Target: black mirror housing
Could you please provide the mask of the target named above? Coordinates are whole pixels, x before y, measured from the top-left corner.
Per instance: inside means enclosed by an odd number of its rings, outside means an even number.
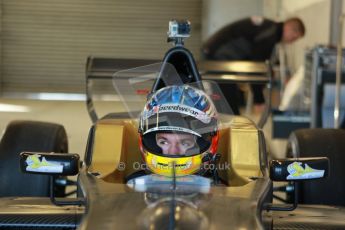
[[[270,161],[270,177],[272,181],[296,181],[311,180],[316,179],[325,178],[329,176],[329,159],[325,157],[317,157],[313,158],[291,158],[279,160],[274,160]]]
[[[66,176],[70,176],[78,174],[80,165],[80,158],[78,154],[54,153],[48,153],[26,152],[22,152],[20,155],[20,167],[22,172],[27,173],[49,175]]]

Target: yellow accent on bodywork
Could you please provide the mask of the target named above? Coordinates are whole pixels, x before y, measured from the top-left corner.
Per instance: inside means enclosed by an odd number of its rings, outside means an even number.
[[[305,163],[305,168],[302,167],[301,163],[295,162],[288,166],[288,170],[290,168],[291,171],[290,174],[293,177],[298,177],[303,175],[307,173],[316,172],[316,170],[312,168],[306,164]]]
[[[97,172],[101,174],[101,175],[105,175],[111,173],[116,167],[119,164],[121,156],[123,141],[124,126],[108,121],[110,122],[100,122],[96,124],[94,138],[93,147],[92,152],[93,150],[91,169],[93,172]]]
[[[223,116],[220,116],[223,126],[220,131],[220,136],[218,148],[218,151],[221,155],[220,166],[227,164],[230,164],[230,170],[224,170],[220,167],[219,172],[220,176],[228,181],[231,186],[241,186],[248,183],[250,181],[249,177],[255,177],[262,176],[260,168],[259,142],[258,131],[254,123],[245,117],[235,116]]]
[[[137,120],[133,119],[107,119],[98,121],[95,127],[95,132],[93,142],[93,157],[91,167],[91,171],[100,173],[100,176],[103,180],[114,183],[122,183],[125,177],[138,170],[132,167],[143,163],[138,143],[138,131]],[[223,127],[220,128],[218,151],[221,155],[220,165],[229,165],[231,170],[220,170],[219,173],[221,177],[229,182],[230,186],[241,186],[248,183],[251,177],[262,176],[260,168],[259,140],[258,131],[254,123],[247,118],[236,116],[221,116]],[[119,161],[125,163],[125,170],[119,170],[118,168]]]
[[[28,167],[35,169],[39,168],[43,166],[56,166],[56,164],[53,164],[49,162],[48,163],[44,157],[43,158],[41,162],[39,158],[41,156],[37,154],[36,156],[36,154],[34,155],[28,156],[27,160],[25,161],[30,162],[31,160],[32,164],[28,163]]]
[[[246,118],[238,116],[231,120],[231,139],[230,137],[231,145],[231,160],[233,167],[236,171],[236,172],[242,176],[249,177],[257,177],[262,175],[260,168],[259,140],[258,134],[258,130],[253,122]]]
[[[143,163],[142,162],[138,144],[138,128],[137,121],[133,119],[106,119],[100,120],[95,124],[95,133],[93,138],[92,161],[90,171],[99,173],[101,178],[110,182],[123,182],[124,177],[134,172],[135,162]]]

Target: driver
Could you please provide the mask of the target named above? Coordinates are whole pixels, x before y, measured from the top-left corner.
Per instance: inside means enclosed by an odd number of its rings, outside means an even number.
[[[212,167],[205,167],[206,165],[215,164],[219,155],[216,154],[218,142],[218,122],[216,109],[212,101],[206,93],[201,90],[188,85],[174,85],[165,87],[155,92],[146,103],[140,117],[139,126],[139,143],[141,152],[147,168],[151,173],[167,176],[181,176],[195,174],[212,177],[216,175],[215,170],[207,170]]]
[[[196,146],[196,138],[194,135],[190,134],[185,134],[181,133],[177,134],[173,133],[157,133],[156,136],[156,141],[157,145],[161,148],[162,152],[162,154],[167,155],[181,155],[185,154],[188,150]]]

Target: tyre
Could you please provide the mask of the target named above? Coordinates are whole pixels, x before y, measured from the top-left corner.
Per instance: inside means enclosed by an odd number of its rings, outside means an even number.
[[[68,153],[68,144],[66,132],[62,125],[47,122],[29,121],[12,121],[7,127],[0,143],[0,196],[49,196],[50,176],[44,175],[25,174],[20,171],[19,160],[19,154],[24,151],[37,152],[47,152]],[[59,196],[64,195],[64,187],[58,187],[55,193]]]
[[[345,193],[345,183],[344,179],[345,173],[345,169],[344,165],[345,159],[345,130],[339,129],[302,129],[294,132],[290,135],[287,147],[287,157],[328,157],[330,161],[330,174],[328,178],[319,180],[299,182],[299,203],[312,204],[345,205],[345,196],[341,195]]]

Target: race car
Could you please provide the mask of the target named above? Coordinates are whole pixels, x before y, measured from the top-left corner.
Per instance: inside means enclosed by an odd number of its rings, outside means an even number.
[[[43,146],[42,138],[50,138],[51,146],[39,149],[25,146],[17,161],[25,177],[18,176],[10,181],[15,191],[7,193],[0,201],[0,228],[50,229],[250,229],[277,229],[298,223],[323,226],[342,229],[345,225],[337,219],[344,217],[344,209],[322,206],[317,209],[323,215],[300,220],[291,217],[291,211],[297,208],[297,188],[292,204],[273,204],[273,181],[290,181],[295,189],[300,181],[324,178],[328,176],[329,168],[329,160],[324,157],[273,160],[269,163],[263,132],[249,118],[233,115],[216,82],[202,80],[192,54],[182,45],[189,32],[189,22],[174,21],[170,24],[174,32],[169,33],[169,39],[175,46],[167,52],[161,63],[135,68],[114,73],[112,77],[112,83],[126,109],[124,113],[111,113],[95,121],[90,130],[84,158],[82,162],[77,154],[66,154],[66,147],[60,148],[67,138],[60,125],[33,122],[20,124],[14,123],[7,130],[0,146],[4,146],[8,143],[20,147],[20,139],[13,133],[30,124],[30,132],[38,131],[31,142],[25,139],[25,143],[38,143],[39,147]],[[61,184],[68,183],[66,176],[78,175],[77,186],[77,197],[73,198],[56,196],[64,193]],[[168,150],[173,143],[178,143],[180,150]],[[337,211],[337,216],[325,223],[322,219],[331,216]],[[19,181],[28,181],[24,188]],[[282,217],[278,212],[288,213]],[[40,197],[28,197],[33,194]],[[34,181],[37,185],[32,187]]]

